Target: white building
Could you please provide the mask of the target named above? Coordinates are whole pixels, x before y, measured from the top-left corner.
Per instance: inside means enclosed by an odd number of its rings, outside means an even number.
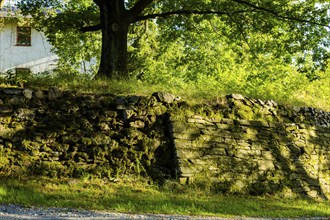
[[[16,1],[10,0],[0,0],[0,8],[2,4],[0,11],[0,73],[4,73],[8,71],[30,71],[35,73],[55,70],[58,58],[56,55],[50,52],[51,47],[43,33],[39,32],[32,27],[27,25],[19,26],[15,19],[11,19],[1,24],[1,19],[12,17],[14,16],[14,12],[12,6],[10,5]]]

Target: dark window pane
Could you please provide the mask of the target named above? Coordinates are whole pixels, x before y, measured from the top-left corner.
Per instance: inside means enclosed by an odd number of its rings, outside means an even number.
[[[17,45],[20,46],[30,46],[31,44],[31,27],[17,27]]]

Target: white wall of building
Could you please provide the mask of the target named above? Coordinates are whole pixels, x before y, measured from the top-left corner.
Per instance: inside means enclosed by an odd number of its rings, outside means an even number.
[[[16,43],[17,35],[16,37],[17,25],[14,21],[6,24],[2,30],[0,30],[0,73],[3,73],[9,70],[15,70],[15,68],[28,68],[35,73],[47,71],[51,71],[56,68],[56,61],[59,59],[56,55],[50,52],[51,46],[47,41],[46,37],[41,33],[32,28],[31,35],[31,46],[17,46]]]

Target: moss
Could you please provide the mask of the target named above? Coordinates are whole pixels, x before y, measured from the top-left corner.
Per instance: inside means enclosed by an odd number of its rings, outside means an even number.
[[[63,97],[49,102],[45,99],[39,102],[26,102],[24,107],[32,111],[21,111],[20,118],[14,115],[0,117],[0,172],[19,172],[40,175],[70,177],[81,177],[90,175],[112,179],[131,174],[144,176],[148,175],[157,180],[166,177],[173,177],[179,164],[175,150],[185,156],[185,163],[180,164],[181,168],[189,171],[192,175],[196,174],[195,181],[221,192],[250,192],[256,194],[262,192],[281,191],[284,176],[278,175],[277,170],[287,170],[302,175],[301,167],[314,170],[320,159],[325,166],[319,166],[320,175],[327,171],[328,152],[321,151],[323,145],[328,146],[326,130],[316,127],[307,126],[291,129],[289,125],[274,123],[279,121],[300,122],[302,117],[312,124],[312,120],[301,113],[289,109],[266,105],[251,99],[241,100],[224,98],[225,103],[220,105],[213,102],[193,104],[183,102],[171,104],[160,103],[153,97],[133,97],[130,102],[130,97],[100,96],[75,94],[68,92]],[[118,109],[117,101],[122,101],[122,109]],[[175,139],[176,149],[173,148],[172,135]],[[169,118],[173,129],[169,130]],[[308,148],[304,147],[305,141],[309,144]],[[269,161],[264,162],[263,157],[267,157]],[[258,164],[263,171],[258,171]],[[265,156],[265,151],[271,152]],[[296,160],[303,164],[299,166]],[[299,142],[302,137],[306,140]]]
[[[163,105],[159,105],[154,107],[153,106],[150,110],[149,108],[148,114],[151,115],[159,116],[162,115],[167,112],[167,107]]]
[[[4,125],[4,124],[8,124],[6,125],[10,124],[11,120],[12,122],[12,116],[6,115],[5,116],[1,115],[0,119],[0,123]]]
[[[5,150],[3,145],[0,145],[0,171],[3,170],[7,170],[7,168],[10,164],[10,150],[6,149]]]

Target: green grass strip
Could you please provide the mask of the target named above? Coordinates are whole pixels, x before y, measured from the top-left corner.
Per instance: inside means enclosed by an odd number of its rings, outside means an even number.
[[[211,192],[204,192],[188,186],[183,186],[172,182],[162,187],[151,185],[141,181],[125,182],[114,183],[101,180],[58,180],[42,178],[34,179],[27,179],[17,180],[4,178],[0,180],[0,203],[5,204],[18,204],[26,206],[62,207],[116,212],[131,213],[178,214],[185,215],[206,216],[229,217],[239,216],[244,217],[277,217],[288,218],[311,217],[330,217],[330,201],[315,201],[295,198],[285,199],[273,196],[256,197],[212,194]]]

